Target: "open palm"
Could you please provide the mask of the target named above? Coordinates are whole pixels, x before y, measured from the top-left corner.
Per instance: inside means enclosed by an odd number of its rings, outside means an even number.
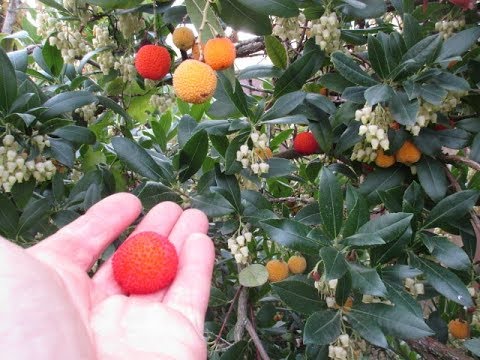
[[[213,244],[205,234],[208,228],[208,221],[204,214],[196,210],[183,211],[178,205],[168,202],[161,203],[151,210],[134,231],[153,231],[168,236],[176,248],[179,255],[179,268],[174,282],[167,288],[151,295],[125,296],[114,280],[110,262],[106,262],[92,279],[86,273],[107,246],[121,234],[138,216],[141,210],[140,202],[134,196],[122,193],[110,196],[95,205],[83,216],[37,245],[25,250],[0,238],[0,345],[1,357],[7,359],[70,359],[102,360],[141,359],[206,359],[206,348],[203,336],[204,315],[207,307],[214,256]]]

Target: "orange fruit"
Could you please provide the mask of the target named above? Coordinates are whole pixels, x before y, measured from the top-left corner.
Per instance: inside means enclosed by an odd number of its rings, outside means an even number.
[[[387,168],[393,165],[396,161],[395,156],[391,155],[386,155],[383,150],[384,149],[380,149],[377,151],[377,155],[375,159],[375,164],[380,167],[383,168]]]
[[[405,164],[410,165],[415,163],[419,161],[421,157],[421,153],[420,151],[414,143],[408,140],[406,140],[401,147],[396,153],[395,155],[396,161]]]
[[[169,72],[171,64],[171,58],[169,52],[165,47],[156,45],[143,45],[138,51],[135,58],[135,67],[140,75],[145,79],[160,80]]]
[[[187,103],[200,104],[210,99],[216,90],[217,80],[216,72],[209,66],[197,60],[190,60],[192,59],[184,61],[178,66],[173,75],[173,86],[176,96]]]
[[[289,269],[292,274],[299,274],[303,273],[306,269],[307,265],[306,260],[303,256],[295,255],[289,258],[287,263]]]
[[[470,327],[468,323],[464,320],[458,319],[454,319],[456,320],[451,320],[448,325],[448,328],[450,333],[454,338],[459,339],[465,339],[469,337],[470,335]]]
[[[205,62],[209,65],[215,70],[223,70],[227,69],[232,66],[236,57],[236,50],[234,45],[230,39],[223,37],[215,38],[208,40],[204,47],[203,52]]]
[[[271,158],[273,155],[273,154],[270,148],[269,149],[268,147],[264,149],[258,148],[255,149],[255,153],[263,160],[267,160]]]
[[[269,281],[274,282],[281,281],[287,278],[289,273],[289,269],[287,263],[281,260],[274,259],[267,262],[266,267],[267,270],[269,275],[268,278]]]

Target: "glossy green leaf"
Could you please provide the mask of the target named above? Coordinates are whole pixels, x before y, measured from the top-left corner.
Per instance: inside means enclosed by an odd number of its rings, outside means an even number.
[[[273,105],[259,120],[263,121],[280,118],[290,114],[295,109],[301,105],[304,101],[306,97],[306,93],[302,91],[295,91],[284,95],[278,98]]]
[[[179,158],[180,169],[179,174],[179,181],[184,182],[191,178],[201,167],[207,155],[209,146],[208,137],[206,131],[199,131],[192,136],[183,147],[180,151]]]
[[[36,184],[36,180],[32,178],[28,181],[24,181],[21,183],[16,182],[13,186],[11,190],[11,194],[13,199],[15,203],[19,209],[23,209],[27,205],[33,194]],[[56,173],[56,175],[60,173]]]
[[[409,186],[405,192],[402,204],[402,211],[408,213],[412,213],[416,214],[420,213],[423,209],[424,205],[424,197],[421,186],[417,182],[413,181]]]
[[[147,181],[145,185],[141,189],[137,196],[140,199],[145,210],[149,210],[161,202],[170,201],[181,204],[182,200],[179,194],[174,191],[170,188],[158,182]]]
[[[380,77],[380,78],[385,79],[390,73],[393,69],[389,69],[389,64],[386,59],[385,50],[381,42],[375,37],[370,35],[368,38],[368,57],[372,67],[375,71]],[[369,103],[371,105],[375,105],[373,104]]]
[[[319,78],[319,83],[323,86],[329,89],[338,93],[342,93],[345,89],[345,88],[353,86],[355,84],[350,81],[339,74],[337,73],[329,73],[322,75],[320,79]]]
[[[303,314],[307,314],[308,315],[326,308],[325,302],[319,295],[317,290],[310,285],[302,281],[288,279],[283,281],[272,283],[271,286],[283,302],[293,310]]]
[[[410,225],[413,214],[405,213],[392,213],[388,214],[385,214],[371,220],[362,226],[358,231],[358,233],[375,234],[382,238],[386,242],[394,241],[400,237]]]
[[[452,241],[445,237],[437,236],[430,237],[428,236],[423,236],[422,238],[423,242],[433,257],[435,257],[439,262],[443,264],[447,267],[459,270],[468,270],[472,265],[468,256],[463,249],[462,249]]]
[[[383,282],[375,269],[352,263],[348,264],[350,273],[352,280],[352,287],[358,291],[363,294],[367,294],[375,296],[386,296],[387,290]]]
[[[73,168],[75,160],[75,151],[72,145],[72,143],[64,139],[50,138],[50,151],[54,159],[58,160],[62,164],[70,168]]]
[[[199,29],[202,23],[204,17],[203,11],[207,8],[206,15],[206,19],[209,25],[204,27],[201,36],[201,42],[206,43],[209,39],[214,38],[218,34],[222,36],[224,33],[218,18],[210,5],[206,8],[207,0],[185,0],[184,3],[187,9],[187,12],[192,23],[196,29]]]
[[[226,196],[224,193],[224,197],[228,199],[235,208],[239,214],[243,208],[241,204],[241,198],[240,187],[237,178],[233,175],[227,175],[223,174],[218,166],[215,169],[215,178],[217,186],[225,190],[228,195]]]
[[[393,167],[386,169],[376,169],[373,173],[368,174],[364,182],[359,186],[359,192],[366,196],[370,203],[377,203],[380,201],[379,192],[387,190],[393,188],[402,184],[405,178],[406,174],[405,169],[401,167]]]
[[[298,16],[299,10],[297,4],[292,0],[239,0],[240,3],[254,11],[258,12],[264,15],[273,15],[285,18]]]
[[[475,26],[459,32],[450,37],[444,42],[439,54],[435,62],[447,62],[451,61],[453,57],[460,56],[470,49],[473,44],[477,41],[480,36],[480,26]]]
[[[240,285],[247,287],[257,287],[262,285],[266,283],[269,275],[267,270],[265,266],[261,264],[251,264],[241,270],[239,274],[239,281]]]
[[[250,116],[251,115],[250,111],[248,107],[247,100],[246,96],[238,80],[235,79],[235,88],[232,87],[232,83],[228,77],[223,73],[219,71],[218,76],[219,81],[217,87],[222,86],[225,92],[237,109],[241,113],[246,116]]]
[[[14,204],[4,194],[0,193],[0,234],[8,238],[13,238],[17,234],[17,230],[19,221],[19,217],[18,212]]]
[[[51,210],[51,205],[48,199],[42,198],[44,199],[32,199],[23,211],[19,219],[17,231],[17,234],[20,235],[24,234],[30,230],[34,227],[39,225],[49,214]]]
[[[320,256],[323,261],[325,272],[325,276],[326,280],[337,279],[341,278],[348,270],[348,265],[344,257],[345,256],[333,247],[326,246],[320,249]]]
[[[272,62],[275,67],[282,69],[286,69],[288,64],[288,58],[286,50],[284,46],[277,37],[270,35],[265,36],[265,47],[268,56]]]
[[[325,244],[313,238],[307,237],[311,230],[310,227],[299,222],[289,219],[268,219],[260,222],[260,225],[267,233],[273,242],[274,241],[293,250],[305,253],[317,255],[321,246]]]
[[[0,110],[7,111],[16,99],[17,95],[17,81],[14,68],[6,53],[2,47],[0,47],[0,62],[2,65],[0,68]]]
[[[49,119],[60,115],[67,112],[71,112],[80,107],[93,103],[97,100],[97,97],[88,91],[72,91],[70,92],[64,92],[54,96],[46,101],[42,106],[49,109],[41,114],[43,119]]]
[[[258,35],[269,35],[272,31],[272,26],[269,17],[245,6],[238,0],[219,0],[220,10],[220,16],[225,22],[237,30],[241,30]]]
[[[256,78],[269,78],[280,77],[283,72],[282,70],[274,66],[270,65],[251,65],[239,71],[237,78],[240,80]]]
[[[340,232],[343,220],[343,193],[339,181],[332,171],[325,167],[323,167],[319,176],[319,198],[318,202],[319,204],[320,216],[322,220],[322,227],[325,233],[329,235],[331,238],[335,238]]]
[[[331,60],[335,67],[338,72],[345,78],[354,83],[358,85],[370,87],[379,83],[375,80],[363,70],[360,67],[351,57],[342,52],[336,51],[331,56]]]
[[[308,344],[326,345],[335,341],[341,333],[341,312],[336,312],[329,310],[314,312],[307,320],[305,324],[303,338],[303,343]]]
[[[413,298],[411,294],[406,291],[403,283],[400,284],[395,282],[387,281],[383,281],[387,289],[388,293],[387,297],[395,306],[404,308],[419,318],[423,317],[423,312],[422,308],[417,300]]]
[[[368,221],[370,216],[368,203],[363,195],[362,195],[356,190],[351,187],[347,189],[347,203],[348,215],[345,222],[342,234],[344,238],[346,238],[356,233],[358,229]],[[351,203],[349,206],[349,202]]]
[[[338,279],[337,284],[335,290],[335,302],[338,304],[345,304],[349,297],[350,297],[352,289],[352,280],[351,276],[349,272],[347,272],[342,277]]]
[[[406,93],[397,91],[391,99],[389,103],[389,108],[394,119],[399,123],[403,125],[414,125],[416,122],[417,114],[419,110],[419,104],[418,100],[409,100]]]
[[[63,68],[64,63],[63,59],[61,55],[61,51],[55,46],[50,45],[48,38],[44,43],[42,49],[42,53],[44,60],[46,64],[50,69],[50,73],[54,76],[59,76]]]
[[[381,237],[376,234],[372,233],[358,233],[347,237],[342,240],[342,244],[348,246],[357,247],[361,247],[379,245],[385,244],[385,241]]]
[[[382,102],[386,102],[390,100],[395,94],[392,88],[388,85],[383,84],[379,84],[371,87],[366,90],[364,94],[365,99],[370,106],[372,106]]]
[[[464,347],[466,348],[475,355],[480,356],[480,338],[471,338],[473,339],[466,340],[463,344]]]
[[[431,261],[416,256],[412,254],[409,254],[410,261],[410,265],[421,270],[424,274],[428,283],[439,293],[443,295],[447,298],[463,306],[469,307],[474,306],[470,295],[466,287],[458,276],[449,270]]]
[[[347,15],[362,19],[369,18],[375,18],[380,16],[386,12],[385,2],[378,0],[344,0],[345,5],[342,8],[342,12]]]
[[[198,195],[191,198],[192,203],[192,207],[196,208],[204,212],[207,216],[214,217],[218,217],[226,215],[234,212],[234,208],[228,200],[220,194],[216,192],[206,194]]]
[[[96,136],[92,131],[87,128],[75,125],[69,125],[57,129],[50,134],[64,139],[76,144],[88,144],[93,145],[96,141]]]
[[[373,264],[383,264],[393,259],[405,256],[405,251],[408,245],[412,240],[413,231],[411,227],[407,227],[402,233],[395,233],[395,238],[391,241],[384,245],[381,245],[371,249],[371,260]]]
[[[241,340],[230,346],[220,358],[220,360],[242,360],[244,357],[245,352],[247,351],[249,346],[249,342],[244,340]]]
[[[319,225],[321,222],[318,203],[312,203],[301,208],[299,212],[295,215],[295,220],[300,222],[306,225]]]
[[[417,172],[420,183],[425,192],[433,201],[437,202],[444,198],[447,192],[448,187],[449,183],[446,175],[445,168],[443,164],[437,160],[424,156],[417,164]]]
[[[410,48],[412,47],[422,39],[422,30],[418,20],[414,18],[411,14],[406,13],[403,17],[404,24],[403,35],[404,40],[407,47]]]
[[[360,313],[350,311],[346,316],[347,320],[351,326],[353,330],[357,332],[366,340],[372,344],[378,346],[382,348],[388,348],[388,343],[386,338],[379,326],[368,317]]]
[[[422,228],[425,229],[436,227],[440,227],[449,221],[460,218],[466,214],[475,204],[480,193],[474,190],[464,190],[466,191],[461,191],[448,196],[440,201],[429,213]]]

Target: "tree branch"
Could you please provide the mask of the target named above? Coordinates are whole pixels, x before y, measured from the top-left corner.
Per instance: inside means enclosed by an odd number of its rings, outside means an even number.
[[[234,307],[234,305],[240,293],[243,288],[243,286],[240,286],[237,290],[232,301],[228,310],[225,316],[225,318],[220,329],[218,334],[214,342],[215,345],[219,340],[221,338],[222,334]]]
[[[451,348],[431,337],[426,337],[421,339],[415,340],[408,340],[407,342],[410,347],[418,353],[421,354],[422,358],[428,360],[472,360],[473,358],[469,356],[461,350],[457,349]]]
[[[250,336],[258,351],[262,360],[270,360],[270,359],[260,339],[253,326],[253,325],[249,319],[247,319],[245,327]]]
[[[9,34],[13,33],[13,28],[17,20],[17,17],[19,9],[21,2],[21,0],[10,0],[9,3],[8,8],[6,12],[5,17],[1,31],[1,32],[5,34]]]
[[[248,296],[246,287],[242,287],[239,295],[237,309],[237,321],[235,325],[234,332],[234,341],[236,342],[241,341],[244,335],[245,327],[248,319],[247,314]]]
[[[475,170],[480,171],[480,164],[477,162],[473,160],[463,157],[456,155],[443,155],[442,158],[445,161],[450,163],[455,162],[460,162],[465,164],[469,167]]]

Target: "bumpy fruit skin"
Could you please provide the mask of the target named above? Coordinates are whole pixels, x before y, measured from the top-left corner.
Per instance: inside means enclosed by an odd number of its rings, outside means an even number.
[[[185,51],[191,49],[193,46],[195,41],[195,37],[193,31],[187,27],[179,27],[174,30],[174,31],[172,35],[172,40],[176,47],[177,47],[181,50]]]
[[[405,164],[410,165],[415,163],[419,161],[421,157],[421,153],[420,151],[415,144],[408,140],[407,139],[398,151],[397,151],[395,155],[396,161]]]
[[[459,339],[465,339],[469,337],[470,335],[470,328],[469,324],[465,321],[460,319],[454,319],[456,320],[451,320],[448,325],[448,328],[450,333],[454,338]]]
[[[255,153],[263,160],[267,160],[271,158],[273,155],[272,150],[268,147],[264,148],[266,149],[257,148],[255,149]]]
[[[266,267],[267,270],[269,275],[268,280],[272,282],[273,282],[281,281],[287,278],[289,273],[288,264],[283,261],[274,259],[267,262]]]
[[[177,96],[182,100],[189,103],[198,104],[205,102],[213,96],[217,83],[217,79],[215,71],[209,66],[197,60],[185,60],[178,66],[173,75],[173,87]]]
[[[295,137],[293,141],[293,146],[294,150],[301,154],[305,155],[309,155],[318,152],[320,148],[314,136],[311,132],[302,132]]]
[[[295,255],[289,258],[287,263],[288,265],[289,271],[293,274],[302,274],[306,269],[307,265],[306,260],[303,256]]]
[[[177,272],[178,263],[178,259],[175,247],[166,237],[156,233],[147,231],[139,233],[127,239],[117,250],[114,254],[112,259],[113,275],[116,281],[126,294],[148,294],[153,293],[171,284]]]
[[[395,156],[391,155],[386,155],[383,150],[384,149],[380,149],[377,151],[377,155],[375,159],[375,164],[378,166],[382,168],[386,168],[390,167],[395,164],[396,161]]]
[[[171,64],[171,58],[169,52],[165,47],[156,45],[145,45],[140,48],[137,53],[135,59],[135,66],[139,74],[145,79],[160,80],[169,72]]]
[[[230,39],[223,37],[208,40],[203,49],[203,53],[204,59],[206,64],[210,65],[214,70],[223,70],[227,69],[232,66],[236,57],[236,50],[234,45]]]

